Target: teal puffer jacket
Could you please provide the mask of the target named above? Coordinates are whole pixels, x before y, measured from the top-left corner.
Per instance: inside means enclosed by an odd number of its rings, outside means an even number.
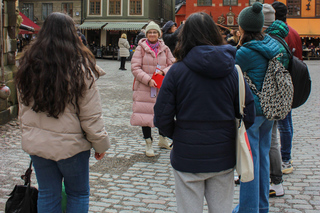
[[[284,39],[288,35],[289,31],[289,29],[287,25],[283,21],[277,20],[273,22],[264,32],[272,36],[276,36],[280,38],[286,43]],[[285,67],[288,70],[290,57],[287,51],[283,45],[278,41],[277,40],[279,47],[280,53],[282,53],[284,55],[278,59]]]
[[[272,39],[267,33],[262,41],[254,40],[247,42],[240,47],[236,54],[236,63],[241,67],[242,71],[247,73],[247,74],[255,85],[258,90],[261,90],[263,82],[268,65],[268,61],[274,57],[279,54],[279,46],[276,40]],[[258,96],[253,93],[256,111],[256,116],[262,116],[263,114]]]

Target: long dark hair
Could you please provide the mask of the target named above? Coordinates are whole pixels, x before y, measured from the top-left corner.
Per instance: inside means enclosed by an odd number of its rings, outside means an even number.
[[[221,45],[225,44],[225,42],[219,31],[217,26],[213,20],[208,14],[201,12],[197,13],[194,13],[189,16],[184,25],[178,36],[179,40],[175,49],[174,53],[178,61],[182,61],[183,59],[193,47],[201,45]]]
[[[266,35],[262,32],[251,32],[243,31],[243,33],[240,39],[239,43],[241,46],[247,42],[254,40],[257,40],[262,41],[264,39],[264,35]]]
[[[17,88],[20,94],[20,99],[21,103],[27,106],[32,103],[32,109],[36,112],[46,112],[48,116],[58,118],[59,114],[64,112],[66,105],[71,103],[79,111],[78,102],[79,98],[83,97],[86,87],[91,87],[94,81],[93,75],[100,77],[95,67],[95,58],[88,48],[85,47],[77,34],[74,22],[69,16],[61,13],[51,13],[47,18],[34,42],[27,48],[19,62],[20,65],[16,77],[15,77]],[[90,85],[86,85],[85,78],[91,81]]]

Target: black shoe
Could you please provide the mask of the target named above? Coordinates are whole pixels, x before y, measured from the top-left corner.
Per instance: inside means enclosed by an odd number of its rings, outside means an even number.
[[[122,68],[119,68],[119,70],[122,70]]]
[[[124,70],[128,70],[125,68],[121,69]]]

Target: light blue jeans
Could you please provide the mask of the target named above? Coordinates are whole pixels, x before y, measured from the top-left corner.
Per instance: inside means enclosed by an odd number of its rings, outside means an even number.
[[[271,135],[273,124],[275,122],[267,120],[264,116],[257,116],[254,123],[247,131],[247,133],[251,148],[253,157],[254,165],[254,180],[246,183],[240,182],[240,192],[239,203],[233,211],[233,213],[267,213],[269,210],[269,164],[269,153],[271,141]]]
[[[89,197],[90,193],[89,180],[89,164],[90,150],[87,150],[67,159],[56,161],[46,159],[33,155],[30,156],[33,162],[39,187],[38,202],[38,213],[61,213],[61,203],[62,179],[64,178],[65,189],[67,196],[67,213],[87,213],[89,208]]]

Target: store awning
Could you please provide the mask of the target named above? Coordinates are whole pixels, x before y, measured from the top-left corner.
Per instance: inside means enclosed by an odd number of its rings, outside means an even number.
[[[19,30],[19,34],[34,34],[39,32],[40,28],[41,27],[36,24],[22,13],[20,11],[19,14],[22,18],[23,20],[22,24],[34,29],[34,32],[26,30],[22,30],[22,29]]]
[[[78,27],[79,29],[90,30],[96,30],[101,29],[105,24],[106,26],[107,22],[91,22],[87,21],[89,22],[85,22]]]
[[[126,31],[133,30],[141,30],[144,26],[148,24],[147,22],[111,22],[107,24],[103,29],[108,31],[113,30],[122,30]]]

